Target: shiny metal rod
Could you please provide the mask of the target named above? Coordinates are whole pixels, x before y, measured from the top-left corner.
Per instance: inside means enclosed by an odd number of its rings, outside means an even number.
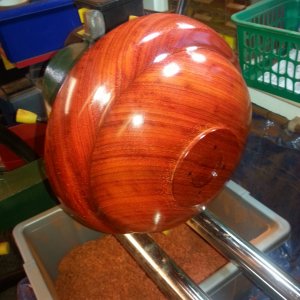
[[[184,273],[156,243],[155,243],[151,237],[146,234],[126,234],[124,235],[116,235],[116,237],[123,246],[133,257],[166,296],[170,299],[184,299],[207,300],[210,298]]]
[[[300,286],[295,280],[267,259],[267,257],[252,245],[241,238],[223,224],[210,212],[205,210],[197,216],[187,222],[190,227],[198,233],[230,259],[239,267],[244,271],[244,274],[254,281],[261,289],[274,299],[285,299],[292,300],[300,299]]]
[[[183,15],[187,4],[187,0],[178,0],[178,3],[176,9],[176,13],[182,15]]]

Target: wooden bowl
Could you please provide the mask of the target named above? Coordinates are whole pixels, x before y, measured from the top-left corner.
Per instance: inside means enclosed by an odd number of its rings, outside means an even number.
[[[162,231],[185,221],[196,214],[219,192],[239,161],[251,120],[251,108],[247,88],[237,66],[236,57],[223,39],[207,26],[187,17],[174,14],[153,14],[125,23],[103,37],[85,53],[67,77],[56,98],[50,118],[47,131],[45,157],[46,167],[50,182],[55,192],[67,211],[86,225],[100,231],[111,233],[146,232]]]

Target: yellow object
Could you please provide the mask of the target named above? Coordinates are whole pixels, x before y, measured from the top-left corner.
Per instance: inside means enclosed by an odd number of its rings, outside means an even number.
[[[162,232],[163,234],[167,236],[171,231],[172,230],[166,230]]]
[[[8,242],[0,242],[0,255],[7,255],[10,251],[10,247]]]
[[[16,115],[16,122],[20,123],[29,124],[35,124],[37,121],[37,114],[34,113],[26,110],[20,109],[18,109]]]
[[[78,11],[81,23],[84,23],[84,16],[87,11],[89,11],[89,9],[87,8],[80,8]]]
[[[76,33],[81,36],[84,36],[85,35],[85,31],[86,30],[82,29],[76,32]]]
[[[5,56],[1,54],[1,57],[3,61],[4,66],[6,70],[10,70],[16,67],[15,66],[15,65],[10,62]]]
[[[129,17],[129,21],[139,18],[137,16],[131,15]]]
[[[236,38],[233,37],[228,35],[222,35],[222,36],[224,39],[233,50],[237,49],[236,48]]]

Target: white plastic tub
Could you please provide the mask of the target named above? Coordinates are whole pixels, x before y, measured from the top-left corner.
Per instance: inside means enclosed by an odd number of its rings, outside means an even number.
[[[103,234],[89,229],[78,223],[66,214],[61,208],[58,206],[21,223],[15,227],[13,234],[24,261],[24,267],[37,298],[42,300],[55,299],[54,281],[57,275],[57,269],[60,261],[72,248],[89,240],[99,238]],[[228,226],[235,231],[243,238],[250,241],[263,251],[271,250],[281,245],[289,237],[290,227],[286,221],[252,197],[245,189],[244,189],[230,180],[218,197],[209,204],[208,208]],[[212,299],[228,300],[235,299],[249,287],[249,283],[232,263],[228,263],[200,284],[201,288],[210,295]]]

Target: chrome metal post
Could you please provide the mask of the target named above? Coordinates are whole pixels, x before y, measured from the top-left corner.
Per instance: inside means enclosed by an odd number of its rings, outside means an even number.
[[[182,15],[183,15],[187,4],[187,2],[186,4],[187,0],[178,0],[178,3],[176,9],[176,13]]]
[[[267,257],[252,245],[241,238],[219,221],[212,213],[207,210],[205,210],[197,216],[188,221],[187,224],[230,259],[239,267],[244,271],[244,274],[254,281],[265,292],[274,299],[284,299],[293,300],[300,299],[300,286],[296,281],[270,261]]]
[[[169,299],[182,299],[208,300],[209,298],[170,258],[153,240],[151,237],[146,234],[127,234],[123,235],[116,235],[116,237],[123,246],[133,257],[149,276]]]

